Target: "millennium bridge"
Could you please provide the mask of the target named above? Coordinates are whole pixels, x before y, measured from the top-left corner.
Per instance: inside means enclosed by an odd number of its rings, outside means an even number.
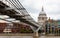
[[[9,30],[11,30],[11,28],[15,28],[12,26],[13,23],[15,23],[15,22],[19,24],[21,24],[21,21],[24,24],[25,23],[25,24],[28,24],[34,32],[33,38],[38,38],[38,31],[41,29],[42,26],[36,22],[34,20],[29,14],[26,10],[22,5],[19,0],[0,0],[0,15],[5,15],[8,16],[9,18],[0,18],[0,20],[3,20],[8,22],[10,22],[7,27],[5,27],[5,29],[8,28]],[[13,18],[13,19],[16,19],[12,21],[12,20],[7,20],[7,19],[10,19]],[[4,32],[8,32],[9,35],[9,32],[11,32],[11,31],[4,31]],[[14,34],[14,35],[16,35]],[[16,21],[17,21],[17,22]],[[16,28],[16,27],[15,27]]]

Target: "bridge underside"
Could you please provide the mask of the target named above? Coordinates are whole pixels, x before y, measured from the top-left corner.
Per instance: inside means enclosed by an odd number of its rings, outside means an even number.
[[[15,18],[16,20],[20,20],[20,21],[28,24],[34,27],[38,28],[38,25],[37,27],[38,23],[37,25],[33,23],[25,18],[25,15],[22,15],[18,13],[18,12],[13,9],[9,9],[7,8],[11,8],[5,4],[4,3],[0,1],[0,14],[3,15],[7,15],[11,18]]]

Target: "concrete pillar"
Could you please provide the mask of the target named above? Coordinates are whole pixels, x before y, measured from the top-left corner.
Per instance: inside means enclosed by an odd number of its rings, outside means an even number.
[[[34,32],[33,37],[34,38],[39,38],[39,36],[38,32]]]

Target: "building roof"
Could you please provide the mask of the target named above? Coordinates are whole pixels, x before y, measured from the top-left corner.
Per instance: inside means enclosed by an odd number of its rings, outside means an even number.
[[[39,16],[44,16],[45,18],[46,14],[43,7],[42,8],[42,9],[40,13],[39,12]]]

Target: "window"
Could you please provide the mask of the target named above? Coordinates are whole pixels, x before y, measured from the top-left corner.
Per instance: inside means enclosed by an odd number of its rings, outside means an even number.
[[[42,20],[44,20],[44,17],[42,17]]]
[[[3,32],[6,33],[10,33],[11,31],[11,27],[12,29],[13,25],[12,23],[8,23]]]

